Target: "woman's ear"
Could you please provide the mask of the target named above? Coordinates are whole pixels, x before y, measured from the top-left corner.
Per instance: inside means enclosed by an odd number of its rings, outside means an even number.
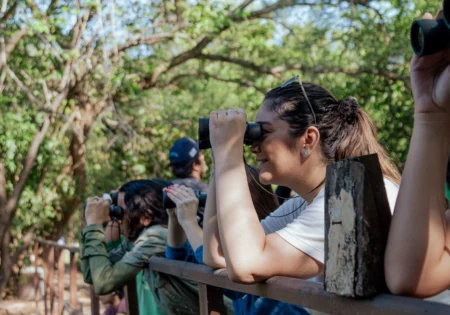
[[[318,129],[313,126],[309,126],[311,127],[308,127],[303,136],[303,143],[301,148],[301,152],[302,156],[306,157],[310,155],[315,149],[315,148],[319,146],[320,137],[320,133]]]
[[[152,220],[150,217],[146,216],[141,216],[140,220],[140,224],[144,227],[148,227],[151,224]]]

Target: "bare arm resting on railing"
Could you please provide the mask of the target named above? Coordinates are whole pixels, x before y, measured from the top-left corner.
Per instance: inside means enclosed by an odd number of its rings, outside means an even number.
[[[433,295],[450,287],[450,216],[444,194],[446,167],[450,146],[450,49],[430,56],[412,58],[411,75],[415,106],[415,118],[412,138],[398,198],[391,226],[385,260],[385,273],[388,286],[393,293],[424,297]],[[428,14],[425,18],[433,18]]]

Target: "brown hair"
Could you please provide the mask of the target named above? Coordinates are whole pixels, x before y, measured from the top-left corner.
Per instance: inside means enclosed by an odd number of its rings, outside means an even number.
[[[151,225],[167,225],[168,221],[168,217],[162,203],[163,188],[171,185],[171,182],[160,179],[153,179],[149,180],[135,180],[128,182],[119,188],[119,191],[125,193],[124,199],[127,209],[124,214],[130,220],[130,229],[128,235],[129,240],[134,241],[137,239],[140,233],[145,227],[140,224],[140,217],[145,216],[151,218]]]
[[[285,86],[276,88],[267,93],[264,104],[270,110],[277,113],[279,118],[288,122],[291,136],[296,137],[303,135],[309,126],[316,126],[320,133],[320,142],[322,153],[326,163],[358,156],[377,153],[378,155],[383,175],[395,183],[400,184],[400,173],[382,146],[377,139],[376,127],[366,112],[360,108],[355,99],[349,98],[339,101],[327,90],[319,86],[308,83],[303,84],[305,94],[297,81]],[[313,112],[307,103],[309,99]],[[304,98],[306,93],[308,99]]]
[[[269,185],[263,185],[259,180],[259,170],[252,166],[246,164],[245,167],[247,175],[247,179],[253,203],[257,214],[260,221],[262,220],[272,212],[280,206],[277,199],[273,193],[272,187]]]

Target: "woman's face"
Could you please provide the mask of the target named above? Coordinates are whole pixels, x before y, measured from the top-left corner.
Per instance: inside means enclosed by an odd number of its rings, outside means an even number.
[[[256,122],[262,123],[262,128],[264,131],[264,135],[260,142],[252,146],[252,152],[256,155],[256,159],[259,163],[260,175],[259,174],[260,181],[264,184],[276,184],[291,187],[290,183],[298,178],[298,173],[301,163],[300,153],[302,145],[298,143],[299,139],[296,139],[289,134],[289,126],[287,122],[280,119],[276,113],[267,110],[263,103],[259,109],[256,116]]]

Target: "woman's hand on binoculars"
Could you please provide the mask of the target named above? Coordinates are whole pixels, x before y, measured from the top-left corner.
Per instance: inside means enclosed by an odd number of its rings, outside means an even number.
[[[414,96],[416,113],[430,113],[443,112],[450,113],[450,49],[449,49],[430,55],[421,57],[413,56],[411,63],[411,74],[412,88]],[[432,14],[428,13],[422,18],[427,19],[433,19]],[[442,18],[442,11],[440,11],[436,17],[436,19]]]
[[[224,110],[219,110],[210,114],[210,123],[209,127],[210,131],[210,140],[212,149],[216,158],[220,156],[227,156],[235,150],[237,154],[242,155],[244,137],[246,128],[246,116],[245,111],[241,108],[236,110],[232,109]]]
[[[110,221],[109,212],[109,208],[110,202],[109,200],[105,200],[101,198],[96,196],[88,199],[85,211],[85,219],[87,225],[98,224],[103,224]]]
[[[192,189],[185,186],[179,185],[175,184],[177,185],[169,186],[166,190],[169,197],[177,206],[176,211],[176,215],[178,222],[182,225],[186,224],[193,223],[197,224],[197,213],[199,201]]]

